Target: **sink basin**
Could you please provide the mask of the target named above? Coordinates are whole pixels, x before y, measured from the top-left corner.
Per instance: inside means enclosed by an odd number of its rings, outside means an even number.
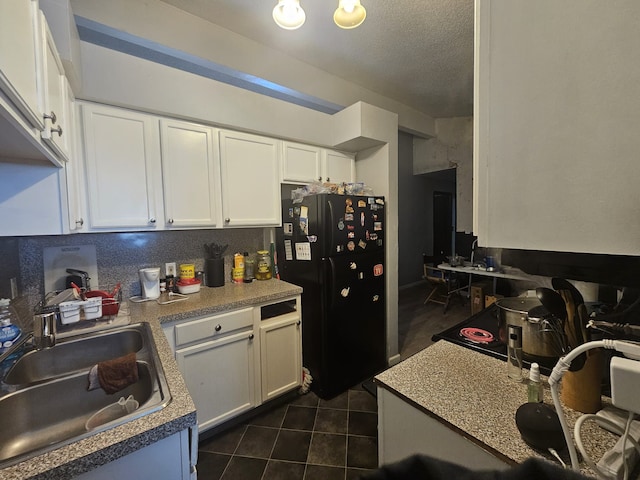
[[[2,423],[0,430],[0,469],[69,443],[82,439],[161,409],[169,403],[170,397],[166,381],[155,347],[149,325],[142,323],[66,340],[49,349],[31,352],[18,360],[11,371],[13,384],[9,386],[5,379],[0,398],[0,416]],[[109,396],[101,389],[88,391],[88,371],[97,362],[114,358],[132,352],[136,352],[139,380],[134,384]],[[130,413],[103,418],[105,423],[93,424],[93,428],[87,428],[86,422],[99,412],[131,394],[140,407]]]
[[[9,371],[3,382],[9,385],[29,384],[90,368],[97,363],[140,351],[146,341],[150,341],[150,331],[147,333],[148,324],[138,324],[138,325],[112,331],[104,332],[70,339],[59,343],[53,348],[31,351],[22,356]]]

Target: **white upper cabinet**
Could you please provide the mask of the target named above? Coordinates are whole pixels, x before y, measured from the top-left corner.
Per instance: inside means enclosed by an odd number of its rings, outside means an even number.
[[[223,218],[225,227],[250,226],[275,226],[280,225],[280,141],[275,139],[231,131],[220,131],[220,150]]]
[[[84,141],[84,151],[88,205],[89,227],[93,229],[117,230],[122,229],[158,229],[159,219],[163,219],[162,183],[159,128],[157,118],[147,115],[122,109],[90,104],[82,106]]]
[[[219,204],[220,200],[219,161],[217,145],[216,130],[205,126],[180,121],[160,120],[165,221],[166,227],[214,227],[218,224],[220,216]]]
[[[41,108],[41,100],[38,82],[39,75],[37,52],[39,45],[39,9],[38,0],[0,0],[0,89],[27,120],[31,126],[39,130],[44,129],[44,121]]]
[[[567,252],[640,255],[640,223],[638,219],[640,200],[638,153],[640,149],[640,64],[638,57],[640,2],[633,0],[615,2],[615,8],[608,2],[571,2],[515,0],[505,1],[476,0],[474,124],[474,230],[482,246]]]
[[[355,161],[353,155],[340,152],[307,145],[290,142],[283,142],[283,155],[282,160],[283,182],[290,183],[310,183],[314,181],[337,183],[350,183],[355,181]]]
[[[283,182],[300,183],[310,183],[314,181],[321,181],[322,148],[290,142],[284,141],[283,146],[282,166],[283,168]]]
[[[44,74],[43,81],[43,109],[45,113],[45,125],[41,135],[46,144],[52,149],[57,156],[66,161],[69,159],[70,145],[70,137],[69,130],[73,127],[68,121],[70,114],[70,103],[67,95],[69,90],[63,65],[58,54],[49,29],[43,14],[40,13],[40,24],[43,47],[42,69]]]
[[[328,150],[323,150],[323,168],[322,179],[324,182],[337,183],[350,183],[355,181],[355,160],[353,155],[336,151]]]

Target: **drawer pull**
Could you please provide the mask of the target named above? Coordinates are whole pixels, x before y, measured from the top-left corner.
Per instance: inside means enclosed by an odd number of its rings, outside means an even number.
[[[216,332],[220,332],[222,328],[223,327],[219,324],[215,326],[215,330]]]
[[[254,338],[254,334],[253,333],[248,336],[249,340],[253,340]]]
[[[297,326],[300,326],[301,325],[301,321],[299,319],[296,323]]]

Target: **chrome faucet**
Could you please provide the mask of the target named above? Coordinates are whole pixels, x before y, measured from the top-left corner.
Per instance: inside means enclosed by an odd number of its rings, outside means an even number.
[[[53,347],[56,342],[56,314],[53,312],[33,315],[33,330],[29,332],[23,332],[18,341],[14,343],[4,352],[0,356],[0,363],[24,346],[30,340],[36,350],[40,350],[46,348]]]

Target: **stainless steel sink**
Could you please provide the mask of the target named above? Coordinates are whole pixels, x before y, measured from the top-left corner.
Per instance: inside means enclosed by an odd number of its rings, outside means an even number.
[[[165,377],[157,353],[149,325],[142,323],[66,340],[49,349],[30,352],[17,361],[3,382],[0,400],[0,416],[2,423],[0,430],[0,468],[25,460],[31,456],[43,453],[159,410],[169,403],[170,397]],[[138,382],[112,395],[108,395],[101,389],[88,391],[88,372],[95,363],[121,356],[136,351],[139,377]],[[132,394],[140,407],[136,410],[117,418],[107,418],[105,423],[88,430],[85,423],[100,410]]]
[[[138,326],[95,334],[85,337],[73,337],[69,340],[58,344],[52,348],[31,351],[22,356],[14,365],[5,377],[4,382],[9,385],[29,384],[90,368],[97,363],[140,351],[150,338],[142,326],[147,324],[142,324]]]

